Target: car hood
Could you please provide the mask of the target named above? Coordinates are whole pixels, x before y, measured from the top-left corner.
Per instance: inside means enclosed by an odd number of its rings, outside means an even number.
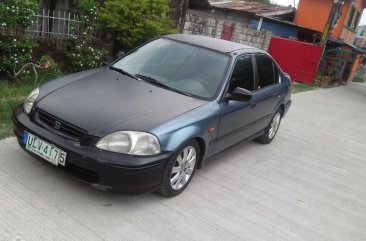
[[[157,126],[188,111],[198,107],[207,102],[155,86],[151,84],[131,78],[109,69],[103,71],[95,72],[91,75],[83,76],[79,79],[72,81],[51,91],[43,96],[36,104],[38,108],[62,120],[85,130],[91,135],[102,136],[116,131],[123,130],[148,131]]]

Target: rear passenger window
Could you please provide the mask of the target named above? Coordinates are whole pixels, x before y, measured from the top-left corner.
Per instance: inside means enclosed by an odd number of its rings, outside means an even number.
[[[246,55],[238,58],[235,65],[230,82],[229,89],[229,93],[230,93],[237,87],[239,87],[252,91],[254,90],[254,78],[253,67],[252,58],[250,55]]]
[[[277,71],[273,62],[272,59],[267,56],[263,54],[259,54],[255,56],[258,72],[258,89],[264,88],[268,86],[272,85],[278,82]]]

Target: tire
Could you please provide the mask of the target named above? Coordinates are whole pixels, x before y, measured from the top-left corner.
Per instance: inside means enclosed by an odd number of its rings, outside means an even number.
[[[197,165],[199,161],[200,153],[199,145],[196,140],[192,140],[187,142],[178,149],[175,153],[170,159],[165,169],[161,184],[158,191],[160,194],[166,197],[172,197],[177,195],[184,191],[189,184],[193,177],[195,173]]]
[[[269,124],[264,130],[264,134],[256,139],[258,141],[263,144],[268,144],[272,142],[272,141],[275,137],[278,131],[283,114],[283,113],[280,107],[275,113],[272,118],[270,123]]]

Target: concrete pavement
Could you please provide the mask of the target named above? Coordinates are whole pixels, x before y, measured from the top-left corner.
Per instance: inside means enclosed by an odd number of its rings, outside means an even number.
[[[136,196],[128,196],[98,191],[87,186],[49,164],[38,161],[22,151],[17,145],[14,137],[0,141],[0,240],[185,240],[293,240],[338,240],[357,241],[366,240],[366,84],[351,84],[331,89],[322,89],[293,95],[293,106],[282,123],[276,138],[270,145],[264,145],[254,142],[238,145],[220,154],[199,170],[186,191],[177,197],[168,199],[155,194]]]

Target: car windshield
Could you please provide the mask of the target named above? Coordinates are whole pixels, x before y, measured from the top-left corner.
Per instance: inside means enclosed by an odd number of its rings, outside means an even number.
[[[225,54],[199,47],[167,39],[157,39],[145,45],[126,56],[114,64],[112,68],[117,69],[125,73],[133,75],[143,80],[162,87],[191,96],[200,97],[206,99],[212,98],[215,94],[223,78],[224,73],[229,60],[229,56]]]

